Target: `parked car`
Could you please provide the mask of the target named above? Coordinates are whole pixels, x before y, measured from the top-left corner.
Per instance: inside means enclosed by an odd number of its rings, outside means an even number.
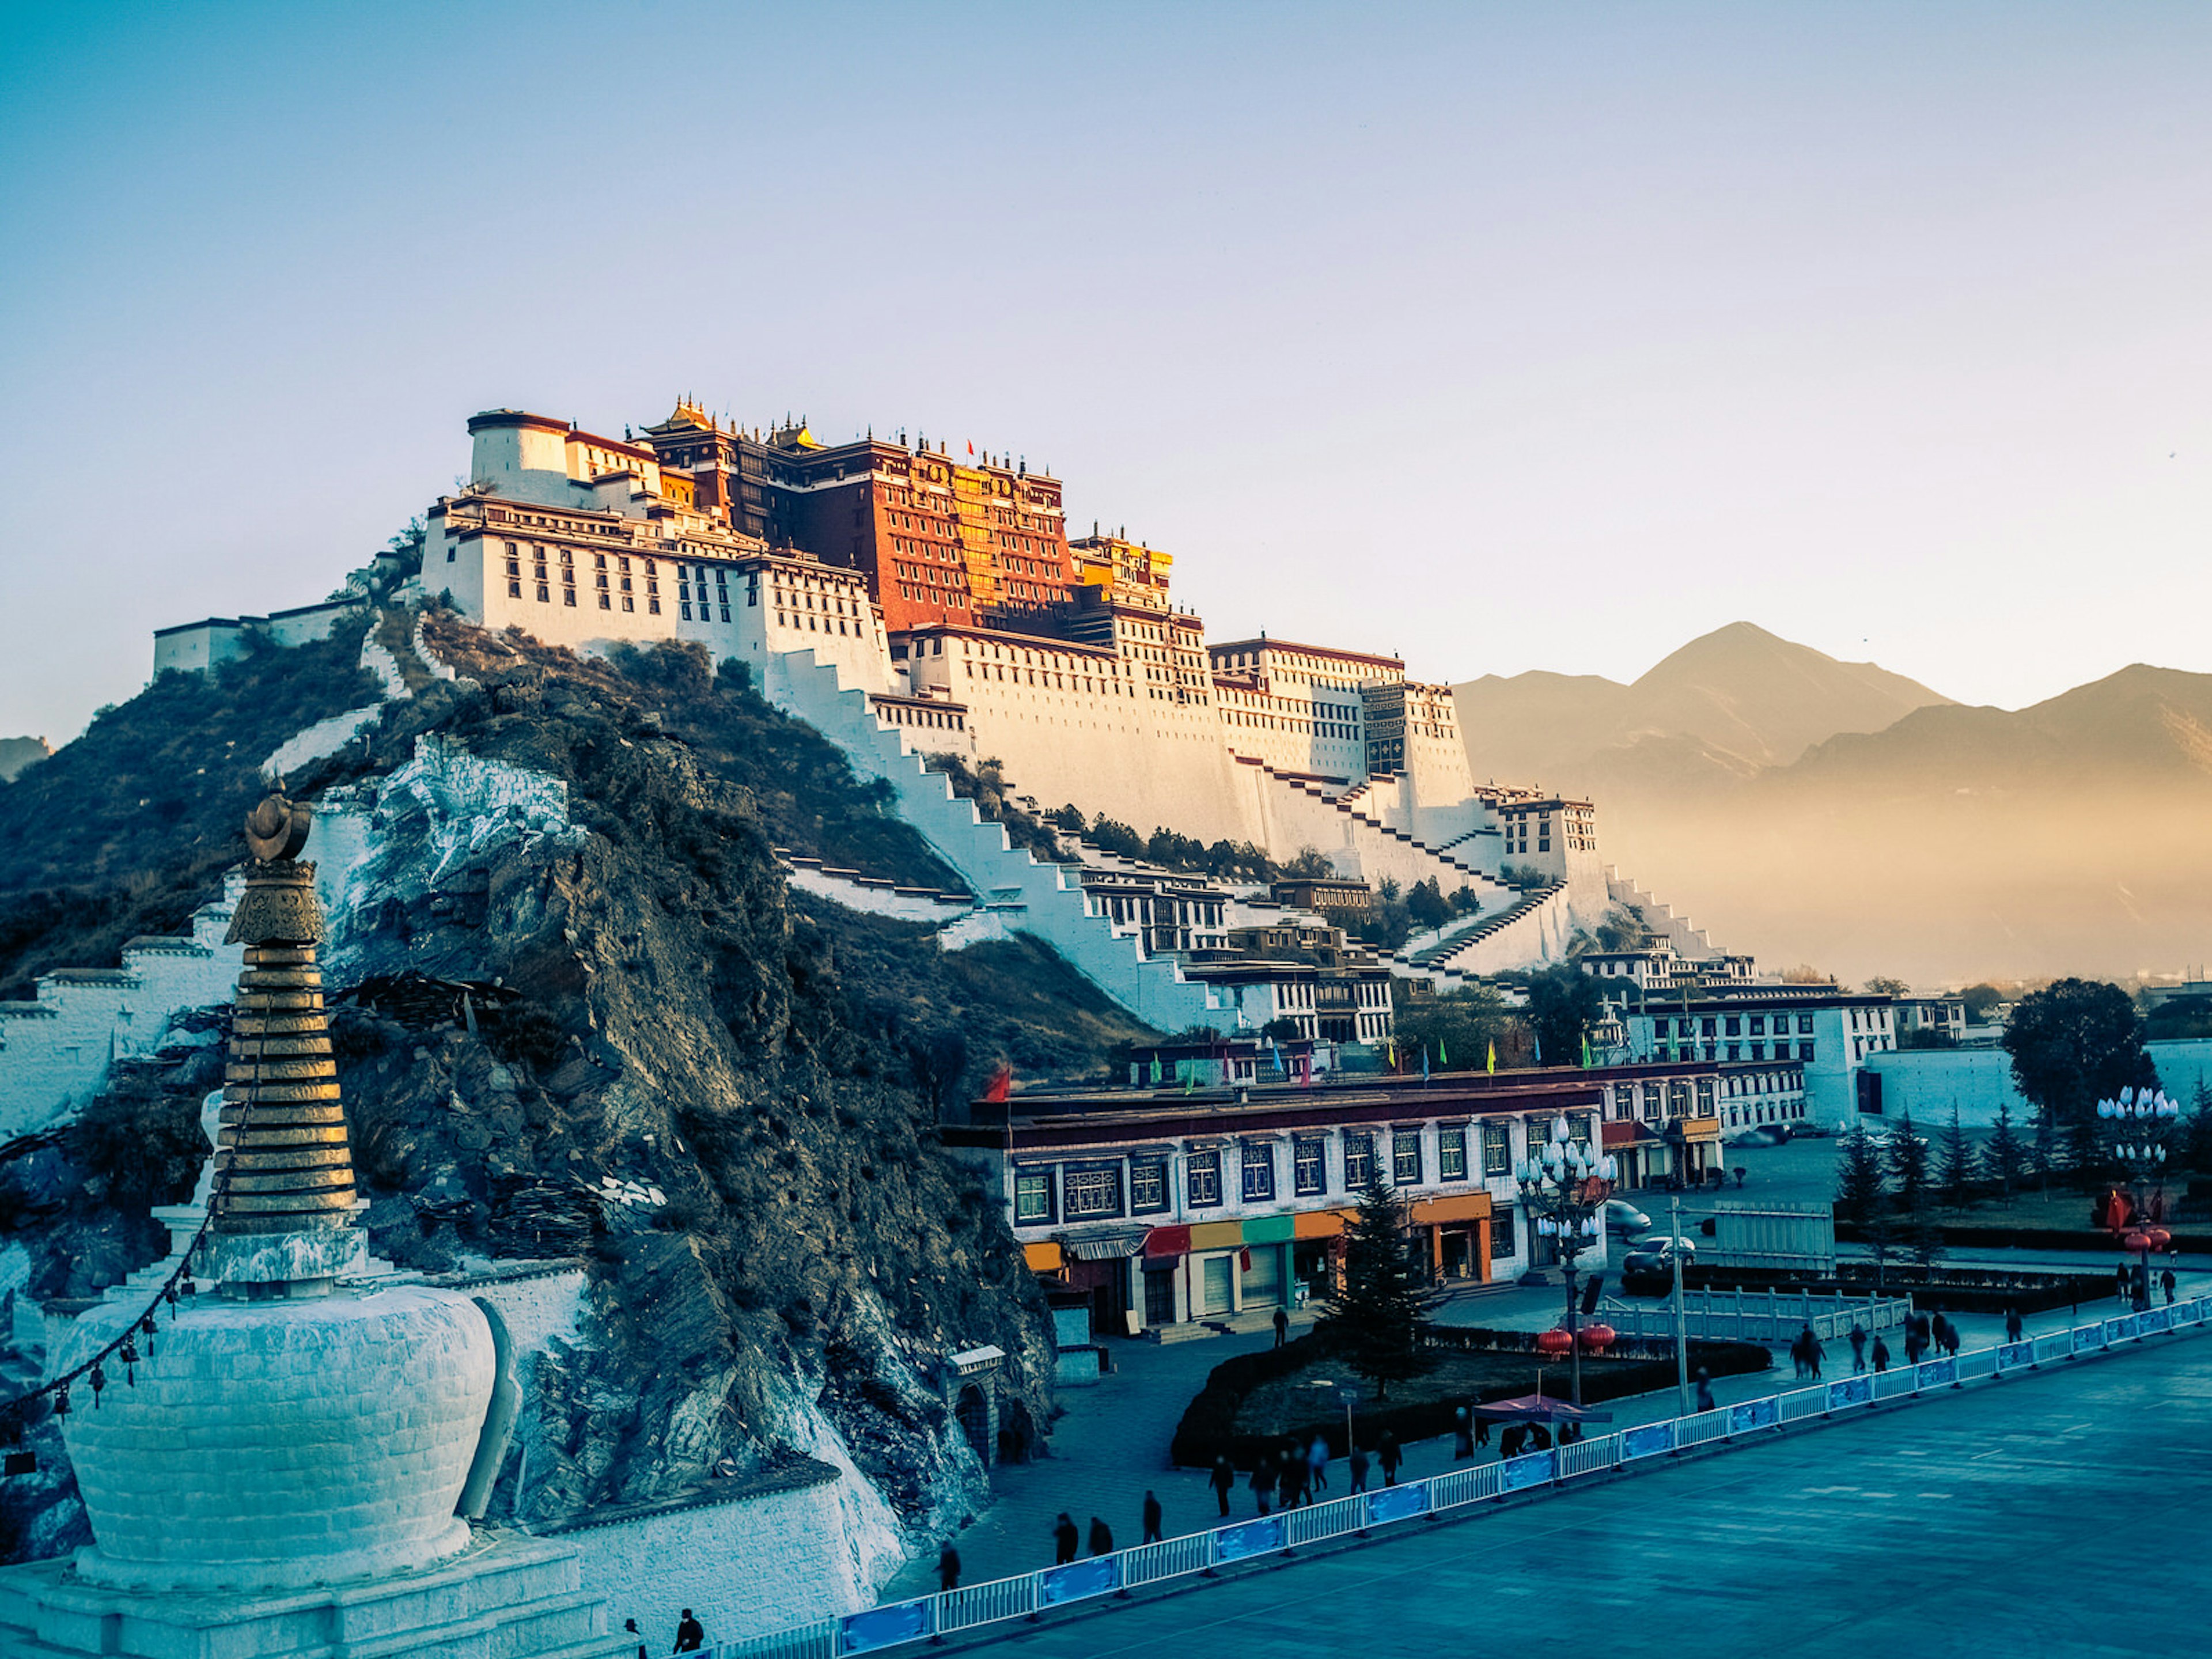
[[[1651,1218],[1626,1200],[1616,1198],[1608,1200],[1605,1206],[1605,1221],[1608,1231],[1632,1236],[1647,1231],[1652,1225]]]
[[[1657,1236],[1640,1240],[1622,1261],[1621,1270],[1626,1277],[1664,1277],[1671,1275],[1676,1253],[1686,1267],[1694,1264],[1696,1248],[1694,1243],[1687,1238]]]

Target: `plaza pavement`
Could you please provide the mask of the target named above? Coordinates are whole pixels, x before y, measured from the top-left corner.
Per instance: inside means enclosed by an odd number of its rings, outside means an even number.
[[[1204,1471],[1170,1468],[1167,1455],[1177,1421],[1212,1367],[1232,1355],[1269,1347],[1273,1335],[1266,1331],[1162,1344],[1137,1340],[1109,1343],[1115,1370],[1094,1387],[1060,1390],[1063,1413],[1052,1426],[1048,1457],[991,1470],[993,1501],[953,1538],[963,1560],[963,1583],[972,1584],[1052,1565],[1052,1527],[1061,1510],[1071,1515],[1087,1540],[1091,1516],[1105,1518],[1119,1547],[1139,1541],[1144,1493],[1152,1489],[1162,1502],[1167,1536],[1207,1529],[1221,1521]],[[1433,1316],[1442,1323],[1540,1330],[1559,1321],[1565,1290],[1554,1286],[1492,1289],[1447,1302]],[[1614,1427],[1674,1415],[1678,1396],[1672,1389],[1607,1403]],[[1714,1382],[1720,1404],[1771,1393],[1792,1381],[1788,1360],[1779,1356],[1776,1370]],[[935,1589],[935,1547],[933,1542],[878,1593],[889,1601]],[[1401,1478],[1418,1478],[1451,1468],[1450,1438],[1409,1443]],[[1961,1315],[1957,1321],[1967,1346],[1986,1346],[2002,1335],[2001,1318]],[[2027,1321],[2030,1332],[2066,1328],[2077,1321],[2064,1309]],[[1234,1519],[1257,1512],[1242,1474],[1231,1503]],[[1826,1376],[1849,1372],[1849,1348],[1837,1343],[1827,1356]],[[1339,1459],[1329,1465],[1330,1495],[1340,1495],[1348,1484],[1346,1463]],[[1294,1334],[1311,1325],[1313,1314],[1293,1316]],[[2201,1275],[2185,1274],[2183,1294],[2191,1294]],[[2093,1305],[2090,1316],[2114,1308],[2110,1301]],[[1495,1443],[1479,1456],[1495,1457]]]
[[[1599,1655],[1758,1659],[1798,1650],[1873,1655],[1985,1652],[2008,1659],[2205,1652],[2200,1567],[2212,1545],[2212,1507],[2197,1500],[2212,1473],[2212,1340],[2194,1333],[1861,1415],[1442,1524],[1413,1522],[1351,1547],[1323,1547],[1212,1583],[1196,1580],[994,1630],[983,1644],[1028,1659],[1203,1653],[1215,1659],[1359,1654],[1364,1658],[1564,1648]]]

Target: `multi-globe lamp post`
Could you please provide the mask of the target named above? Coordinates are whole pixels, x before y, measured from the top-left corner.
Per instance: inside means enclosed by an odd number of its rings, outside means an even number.
[[[2172,1243],[2167,1229],[2155,1224],[2151,1191],[2162,1188],[2168,1152],[2166,1134],[2180,1108],[2160,1090],[2123,1088],[2118,1098],[2100,1100],[2096,1109],[2099,1117],[2116,1126],[2112,1155],[2125,1174],[2129,1188],[2129,1209],[2111,1224],[2120,1244],[2138,1256],[2139,1273],[2133,1303],[2139,1312],[2150,1305],[2149,1255]]]
[[[1567,1283],[1565,1328],[1539,1334],[1539,1351],[1555,1355],[1563,1350],[1572,1358],[1572,1404],[1582,1406],[1580,1356],[1585,1347],[1596,1353],[1611,1344],[1614,1332],[1604,1324],[1580,1327],[1577,1292],[1577,1258],[1601,1241],[1603,1230],[1603,1211],[1618,1172],[1614,1158],[1572,1136],[1565,1117],[1555,1117],[1547,1140],[1513,1169],[1520,1200],[1537,1237],[1554,1241]]]

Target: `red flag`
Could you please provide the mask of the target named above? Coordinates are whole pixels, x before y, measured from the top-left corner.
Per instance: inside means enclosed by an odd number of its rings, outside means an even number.
[[[1011,1066],[1002,1060],[986,1089],[984,1096],[985,1102],[1002,1103],[1007,1101],[1012,1084]]]
[[[971,440],[967,444],[967,452],[969,458],[973,459],[975,453],[975,447]]]

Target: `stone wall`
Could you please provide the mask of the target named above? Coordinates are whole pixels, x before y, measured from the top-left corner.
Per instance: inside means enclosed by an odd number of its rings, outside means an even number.
[[[2033,1110],[2012,1082],[2009,1055],[2001,1048],[1884,1050],[1868,1056],[1861,1064],[1881,1079],[1883,1121],[1893,1121],[1910,1113],[1920,1130],[1948,1125],[1954,1106],[1964,1126],[1984,1128],[1995,1123],[2000,1107],[2008,1107],[2016,1129],[2027,1133],[2033,1121]],[[2212,1039],[2153,1042],[2146,1045],[2165,1092],[2188,1108],[2200,1083],[2212,1085]]]
[[[583,1590],[605,1602],[615,1626],[635,1618],[650,1652],[665,1651],[684,1607],[690,1607],[706,1630],[708,1644],[854,1612],[873,1604],[874,1586],[864,1581],[847,1539],[838,1498],[839,1471],[810,1458],[774,1474],[714,1482],[729,1489],[696,1500],[604,1514],[558,1533],[559,1540],[578,1551]]]

